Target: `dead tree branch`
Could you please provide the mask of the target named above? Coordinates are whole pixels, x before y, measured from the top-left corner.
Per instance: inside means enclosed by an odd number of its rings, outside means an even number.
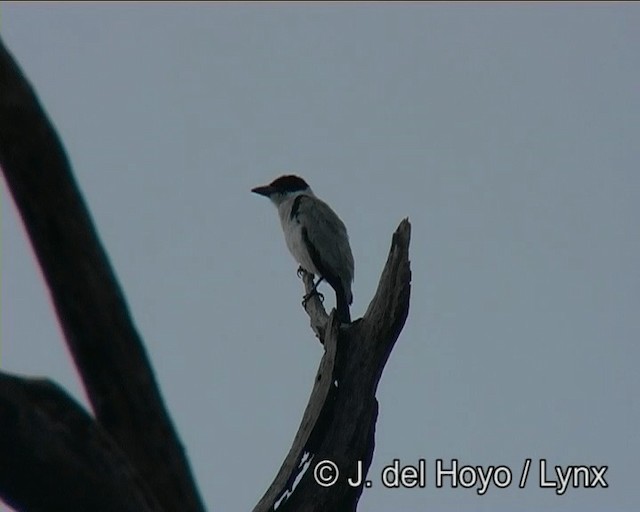
[[[69,162],[61,143],[31,87],[11,56],[0,41],[0,162],[8,185],[21,216],[46,281],[69,348],[79,371],[98,423],[113,438],[148,485],[164,510],[199,511],[204,510],[182,447],[162,400],[145,350],[131,318],[123,295],[99,240],[87,209],[72,175]]]
[[[361,473],[366,476],[373,456],[375,427],[378,409],[375,393],[384,367],[408,316],[411,276],[409,259],[410,223],[405,218],[394,233],[390,252],[375,295],[364,316],[345,328],[339,327],[334,311],[325,323],[326,314],[317,296],[308,302],[306,308],[311,320],[311,326],[324,343],[325,350],[308,405],[292,447],[274,481],[255,508],[253,512],[267,512],[277,507],[278,512],[348,512],[355,511],[363,488],[363,483],[353,488],[346,479],[356,477],[361,461]],[[313,476],[315,465],[327,459],[336,464],[341,474],[336,484],[328,487],[319,486]],[[308,278],[304,280],[307,294],[313,282]]]
[[[111,437],[70,397],[58,386],[47,380],[21,378],[0,373],[0,462],[0,493],[8,504],[20,510],[36,511],[89,510],[99,512],[158,512],[162,510],[151,492]]]

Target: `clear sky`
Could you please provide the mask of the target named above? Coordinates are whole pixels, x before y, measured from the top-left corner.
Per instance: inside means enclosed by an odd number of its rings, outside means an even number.
[[[407,215],[412,223],[412,302],[407,323],[386,368],[377,393],[380,404],[371,488],[363,493],[358,511],[639,511],[640,361],[640,5],[633,3],[545,4],[284,4],[16,4],[0,3],[2,37],[29,77],[63,138],[78,180],[152,359],[163,393],[184,442],[205,501],[212,511],[249,511],[270,484],[291,444],[309,395],[322,350],[299,303],[304,292],[282,238],[274,207],[248,191],[286,172],[297,172],[338,212],[348,227],[356,265],[353,317],[363,314],[375,290],[395,226]],[[50,376],[86,403],[17,213],[2,183],[2,368],[13,373]],[[506,490],[491,486],[482,497],[473,489],[434,488],[436,458],[484,467],[505,465],[513,471],[513,482]],[[538,460],[554,465],[607,466],[608,489],[568,489],[564,495],[538,488]],[[378,475],[395,457],[409,465],[426,458],[426,489],[385,489]],[[525,489],[517,487],[526,458],[534,464]]]

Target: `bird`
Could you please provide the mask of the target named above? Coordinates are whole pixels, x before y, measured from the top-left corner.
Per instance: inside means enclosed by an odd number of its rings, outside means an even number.
[[[349,307],[353,303],[352,286],[354,275],[354,262],[346,227],[342,221],[329,205],[317,197],[304,179],[296,175],[283,175],[274,180],[268,185],[252,188],[252,192],[269,198],[277,208],[286,244],[290,252],[303,270],[318,277],[318,281],[314,284],[311,293],[304,296],[303,305],[313,293],[323,279],[335,290],[337,315],[341,323],[351,323]]]

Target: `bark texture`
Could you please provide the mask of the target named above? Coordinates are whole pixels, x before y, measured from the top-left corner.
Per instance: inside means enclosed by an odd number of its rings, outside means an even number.
[[[363,317],[348,325],[339,325],[334,311],[326,322],[326,314],[318,297],[308,301],[305,308],[310,317],[311,326],[325,346],[325,353],[321,362],[309,402],[293,444],[274,481],[253,511],[266,512],[277,506],[277,511],[316,512],[332,511],[339,512],[355,511],[363,486],[352,487],[346,477],[355,477],[360,460],[363,474],[367,473],[373,456],[375,427],[378,409],[375,393],[384,367],[407,318],[409,307],[411,270],[409,260],[410,224],[405,218],[400,224],[393,236],[390,252],[375,295]],[[315,465],[326,460],[333,462],[339,470],[340,476],[335,484],[327,487],[320,486],[314,478]],[[307,275],[304,280],[307,293],[311,290],[313,279]]]

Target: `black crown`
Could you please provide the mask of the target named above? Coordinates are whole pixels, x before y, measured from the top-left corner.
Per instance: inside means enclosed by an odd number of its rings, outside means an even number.
[[[301,178],[295,175],[284,175],[274,180],[270,185],[270,186],[282,191],[289,192],[294,192],[304,190],[309,188],[308,184]]]

